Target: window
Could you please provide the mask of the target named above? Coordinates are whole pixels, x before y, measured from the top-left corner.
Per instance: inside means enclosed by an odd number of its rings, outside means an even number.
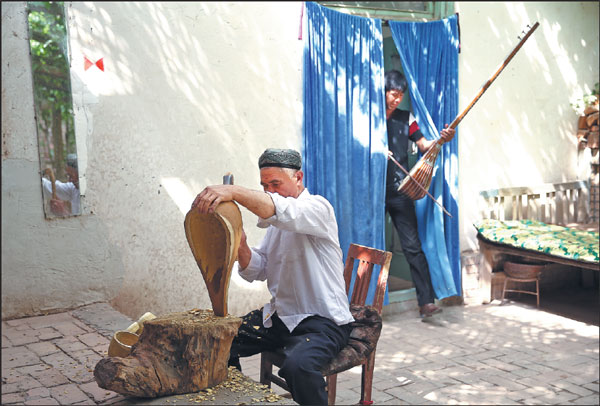
[[[378,2],[365,2],[319,1],[318,4],[334,9],[338,11],[361,16],[375,18],[396,20],[415,21],[429,21],[443,18],[454,13],[453,2],[396,2],[392,1]]]

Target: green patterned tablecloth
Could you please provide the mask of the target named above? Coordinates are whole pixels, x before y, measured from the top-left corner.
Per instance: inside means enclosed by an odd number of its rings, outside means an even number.
[[[485,219],[473,224],[479,233],[486,239],[493,242],[575,260],[593,263],[599,263],[599,246],[600,234],[596,231],[583,231],[531,220],[509,220],[505,221]]]

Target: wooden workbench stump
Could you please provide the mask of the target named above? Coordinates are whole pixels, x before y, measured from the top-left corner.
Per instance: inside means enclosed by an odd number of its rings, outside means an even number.
[[[235,316],[216,317],[211,310],[203,310],[195,309],[190,311],[170,314],[145,322],[143,331],[137,343],[132,346],[131,354],[125,358],[117,357],[110,357],[100,360],[95,367],[94,376],[99,387],[129,396],[144,397],[154,397],[195,392],[217,385],[227,378],[229,353],[232,341],[237,332],[242,320]]]

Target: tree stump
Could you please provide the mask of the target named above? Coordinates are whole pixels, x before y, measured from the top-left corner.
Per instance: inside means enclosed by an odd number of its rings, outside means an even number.
[[[143,331],[138,340],[132,347],[131,355],[124,358],[110,357],[100,360],[95,367],[94,376],[99,387],[129,396],[144,397],[154,397],[195,392],[217,385],[227,378],[229,354],[232,341],[237,332],[242,320],[235,316],[216,317],[211,310],[194,309],[187,312],[173,313],[145,322]]]

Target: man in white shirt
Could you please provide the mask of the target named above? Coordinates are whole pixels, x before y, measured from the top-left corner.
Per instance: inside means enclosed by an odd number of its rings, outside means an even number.
[[[68,177],[68,182],[62,182],[58,180],[54,180],[54,186],[56,193],[56,198],[52,197],[53,187],[52,181],[46,178],[42,177],[42,182],[44,198],[49,200],[51,210],[54,215],[61,216],[77,215],[80,214],[80,196],[77,158],[76,154],[68,154],[67,156],[65,169]],[[67,201],[69,204],[65,204]]]
[[[229,364],[241,369],[239,358],[253,355],[268,350],[283,349],[287,357],[279,372],[290,388],[294,400],[301,404],[327,404],[326,383],[320,371],[347,344],[353,319],[345,291],[342,256],[334,210],[330,203],[322,196],[312,195],[304,188],[300,153],[287,149],[267,149],[259,159],[260,177],[264,192],[249,189],[236,185],[216,185],[205,188],[196,198],[192,206],[203,212],[212,212],[220,202],[235,201],[259,216],[258,227],[267,228],[266,236],[257,247],[249,248],[244,232],[238,252],[239,274],[248,281],[266,280],[272,298],[262,309],[252,311],[246,315],[231,348]]]

